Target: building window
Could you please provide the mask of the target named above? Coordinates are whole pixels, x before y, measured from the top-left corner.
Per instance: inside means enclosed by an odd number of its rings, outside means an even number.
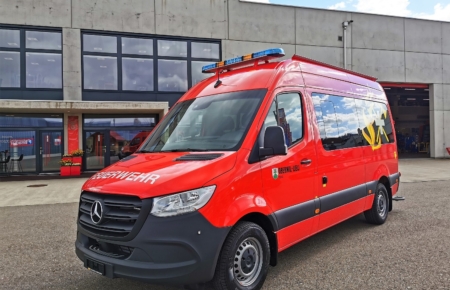
[[[62,88],[62,73],[61,69],[62,65],[62,58],[61,54],[41,53],[33,53],[29,52],[31,53],[26,53],[26,87],[29,88],[56,88],[54,89]]]
[[[30,31],[26,31],[26,48],[35,49],[58,50],[62,50],[62,45],[61,47],[62,42],[61,33],[57,32],[52,32]]]
[[[99,90],[117,90],[118,86],[117,73],[117,57],[97,56],[86,56],[86,54],[83,58],[84,62],[84,85],[86,89]]]
[[[83,89],[90,92],[97,91],[124,92],[137,92],[156,93],[160,92],[175,93],[185,93],[189,88],[210,75],[201,73],[201,67],[220,60],[220,45],[218,41],[213,42],[178,39],[162,39],[156,36],[130,35],[96,34],[87,32],[82,35],[83,47]]]
[[[122,58],[122,69],[123,71],[122,75],[123,89],[133,91],[154,91],[153,64],[153,59],[126,58]]]
[[[41,31],[22,28],[0,28],[0,88],[8,89],[12,88],[21,89],[51,89],[62,90],[62,37],[60,31]]]
[[[15,88],[20,88],[20,52],[4,51],[0,51],[0,88],[6,87]]]
[[[188,87],[187,68],[187,61],[179,60],[158,60],[158,85],[160,91],[175,92],[183,92],[187,91]]]

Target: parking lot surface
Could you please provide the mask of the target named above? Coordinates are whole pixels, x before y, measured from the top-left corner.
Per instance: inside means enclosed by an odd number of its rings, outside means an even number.
[[[406,201],[395,203],[386,223],[381,226],[374,226],[366,223],[362,214],[306,240],[280,253],[278,266],[271,267],[263,289],[450,289],[450,192],[450,181],[402,183],[399,194],[406,197]],[[76,232],[77,203],[0,207],[0,289],[7,289],[168,289],[180,289],[176,287],[153,285],[123,279],[107,279],[85,269],[74,253],[74,244]]]

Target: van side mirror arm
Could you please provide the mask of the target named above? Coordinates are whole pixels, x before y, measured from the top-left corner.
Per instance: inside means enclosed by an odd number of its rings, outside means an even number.
[[[281,126],[270,126],[266,128],[264,138],[264,146],[259,149],[259,155],[261,158],[264,157],[282,155],[287,155],[287,149],[284,131]]]

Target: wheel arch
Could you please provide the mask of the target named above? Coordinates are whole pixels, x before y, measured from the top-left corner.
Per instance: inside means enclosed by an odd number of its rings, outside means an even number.
[[[275,267],[277,263],[278,249],[278,244],[277,237],[275,231],[276,226],[275,221],[273,221],[267,216],[261,213],[255,212],[244,215],[239,221],[245,221],[254,223],[260,226],[265,232],[267,236],[269,241],[270,251],[270,265]]]
[[[383,184],[385,187],[388,193],[389,201],[389,212],[392,211],[393,206],[392,205],[392,191],[390,182],[388,177],[384,176],[383,176],[379,179],[379,183]]]

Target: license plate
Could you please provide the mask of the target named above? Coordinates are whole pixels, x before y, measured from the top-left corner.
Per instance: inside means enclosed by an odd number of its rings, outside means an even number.
[[[91,270],[92,271],[97,274],[104,276],[105,274],[105,265],[101,263],[87,259],[86,264],[87,269]]]

